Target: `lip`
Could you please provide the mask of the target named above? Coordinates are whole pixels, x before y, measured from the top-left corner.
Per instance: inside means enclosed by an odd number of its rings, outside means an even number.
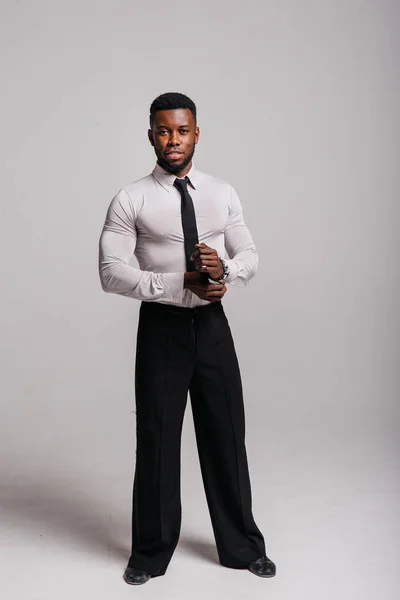
[[[183,155],[183,152],[175,150],[173,151],[164,152],[166,153],[164,154],[170,158],[178,158]]]

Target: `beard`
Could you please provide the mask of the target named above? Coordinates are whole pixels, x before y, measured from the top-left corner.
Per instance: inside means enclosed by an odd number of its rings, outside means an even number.
[[[163,154],[159,150],[155,149],[157,157],[157,161],[160,166],[170,174],[177,174],[183,170],[191,161],[193,157],[195,150],[195,145],[194,143],[187,157],[179,164],[172,164],[167,161]]]

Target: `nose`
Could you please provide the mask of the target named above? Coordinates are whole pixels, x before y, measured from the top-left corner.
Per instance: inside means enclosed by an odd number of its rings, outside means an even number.
[[[171,146],[177,146],[180,144],[179,140],[179,136],[178,132],[174,132],[172,131],[169,138],[168,145]]]

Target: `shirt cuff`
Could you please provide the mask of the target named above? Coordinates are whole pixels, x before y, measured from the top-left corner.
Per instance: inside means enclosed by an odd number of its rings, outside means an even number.
[[[184,272],[180,273],[164,273],[163,276],[164,289],[163,300],[170,302],[177,303],[181,303],[185,292],[184,285]]]
[[[239,269],[239,268],[236,261],[232,259],[224,259],[224,260],[227,265],[229,269],[229,274],[226,280],[226,283],[233,285],[237,284],[237,277]]]

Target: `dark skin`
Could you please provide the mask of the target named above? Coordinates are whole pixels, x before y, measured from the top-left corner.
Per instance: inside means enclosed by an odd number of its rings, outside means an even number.
[[[192,166],[192,158],[196,144],[198,143],[200,132],[193,115],[189,109],[160,110],[155,114],[154,121],[148,132],[149,141],[155,150],[159,164],[168,171],[176,175],[176,177],[183,178],[190,170]],[[227,290],[226,285],[209,283],[208,278],[216,279],[222,275],[223,269],[216,250],[203,243],[195,245],[197,249],[193,255],[197,271],[184,273],[184,287],[190,290],[201,299],[209,301],[221,301]]]

